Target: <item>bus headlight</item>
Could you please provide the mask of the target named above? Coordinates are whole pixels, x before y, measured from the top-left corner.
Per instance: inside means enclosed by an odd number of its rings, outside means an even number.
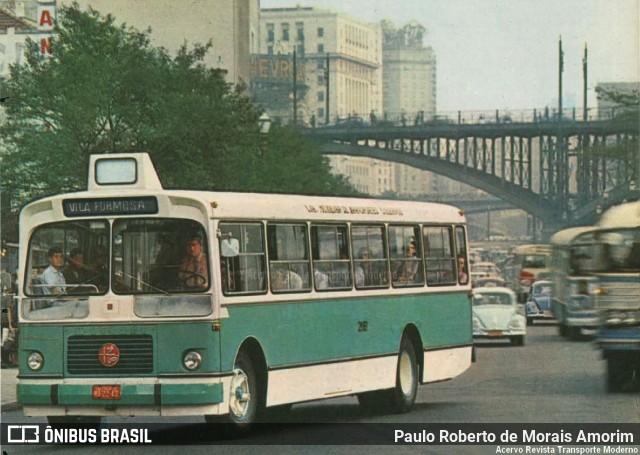
[[[184,354],[183,359],[183,364],[185,368],[191,371],[195,370],[199,368],[202,362],[202,356],[196,351],[189,351]]]
[[[42,368],[44,363],[44,359],[41,353],[36,351],[32,351],[29,355],[27,359],[27,364],[30,369],[34,371],[38,371]]]

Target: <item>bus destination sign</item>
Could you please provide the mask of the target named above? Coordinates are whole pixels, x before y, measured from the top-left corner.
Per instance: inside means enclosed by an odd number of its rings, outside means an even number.
[[[70,199],[63,200],[63,209],[65,217],[96,216],[123,215],[155,214],[158,213],[158,203],[156,197],[115,197],[113,198]]]

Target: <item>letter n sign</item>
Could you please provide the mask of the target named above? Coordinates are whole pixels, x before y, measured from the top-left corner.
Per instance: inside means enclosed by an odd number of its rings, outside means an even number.
[[[52,37],[51,34],[53,31],[56,14],[56,2],[39,2],[37,9],[38,27],[41,51],[42,53],[51,54]]]

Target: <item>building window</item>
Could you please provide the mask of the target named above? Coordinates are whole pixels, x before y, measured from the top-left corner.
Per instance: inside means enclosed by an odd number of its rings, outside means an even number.
[[[297,46],[297,52],[298,56],[303,57],[304,57],[305,49],[304,45],[302,44],[301,44]]]
[[[325,94],[324,91],[321,91],[317,92],[317,101],[319,102],[323,102],[325,98]]]
[[[324,85],[324,75],[320,74],[317,77],[317,85]]]
[[[304,41],[304,27],[303,23],[299,22],[300,23],[296,23],[297,33],[297,40],[300,41]]]
[[[321,119],[323,119],[325,116],[325,112],[324,108],[318,108],[317,111],[317,117]]]
[[[267,25],[266,23],[267,31],[267,40],[268,42],[272,42],[275,40],[274,25],[275,24],[269,23]]]
[[[274,49],[272,45],[270,45],[267,47],[267,51],[268,55],[273,55],[273,53]]]
[[[283,23],[282,25],[281,23],[282,31],[282,40],[285,41],[289,41],[290,37],[289,32],[289,24],[287,23]]]
[[[318,43],[317,48],[318,53],[324,53],[324,44],[319,44]]]
[[[322,27],[318,27],[317,32],[317,36],[319,37],[323,37],[324,35],[324,28]]]

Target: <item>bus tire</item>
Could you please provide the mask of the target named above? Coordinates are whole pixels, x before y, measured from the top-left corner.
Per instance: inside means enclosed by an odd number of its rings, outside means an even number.
[[[249,427],[255,422],[258,411],[259,394],[257,376],[253,363],[247,353],[243,350],[237,356],[234,366],[234,373],[231,384],[229,404],[229,422],[240,428]]]
[[[559,335],[563,338],[566,338],[567,336],[567,326],[561,323],[558,326],[559,331]]]
[[[233,374],[229,391],[229,413],[223,416],[215,416],[205,415],[205,422],[210,423],[220,424],[216,432],[221,436],[227,438],[235,438],[245,435],[256,421],[258,413],[260,393],[256,371],[253,363],[249,355],[245,350],[241,350],[235,360]]]
[[[580,340],[581,336],[581,327],[571,326],[567,328],[567,336],[570,340],[575,341]]]
[[[632,356],[628,356],[623,353],[614,352],[609,354],[607,358],[607,392],[616,393],[630,391],[633,387],[634,373],[634,369]]]
[[[418,367],[415,352],[415,348],[408,338],[404,337],[401,342],[396,373],[396,384],[394,388],[357,394],[359,404],[365,413],[372,414],[388,413],[390,411],[394,413],[403,413],[407,412],[412,408],[417,396],[418,382]]]
[[[414,345],[407,337],[403,337],[401,342],[396,375],[396,385],[391,396],[391,407],[394,412],[399,413],[407,413],[413,406],[417,397],[418,385],[418,378],[419,372]]]

